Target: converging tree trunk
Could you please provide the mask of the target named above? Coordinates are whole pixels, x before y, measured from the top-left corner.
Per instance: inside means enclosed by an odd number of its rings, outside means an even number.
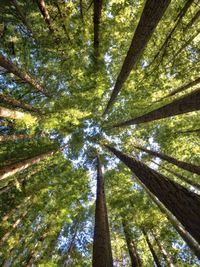
[[[42,85],[29,74],[25,71],[21,69],[15,64],[9,60],[4,56],[1,53],[0,55],[0,66],[7,70],[8,72],[12,73],[18,77],[25,82],[29,83],[32,86],[38,91],[42,93],[44,95],[48,96],[48,95]]]
[[[198,89],[186,95],[175,100],[170,103],[150,112],[138,117],[117,124],[112,127],[119,127],[138,124],[149,122],[165,118],[182,114],[186,113],[200,110],[200,89]]]
[[[200,175],[200,167],[196,165],[189,163],[178,160],[172,157],[167,155],[160,152],[155,151],[147,149],[137,145],[134,145],[134,148],[138,149],[149,154],[150,155],[157,157],[168,162],[177,166],[178,167],[193,173]]]
[[[0,101],[4,101],[2,102],[12,105],[14,107],[18,107],[26,111],[38,113],[42,113],[41,112],[39,109],[35,108],[28,104],[26,104],[21,101],[16,99],[10,95],[8,94],[4,94],[0,93]]]
[[[134,267],[143,267],[143,265],[139,255],[137,252],[136,244],[135,243],[132,237],[131,232],[125,220],[123,220],[122,223],[123,228],[126,241],[128,250],[129,251],[129,255],[131,260],[131,266]]]
[[[93,250],[93,255],[92,266],[95,267],[112,267],[113,265],[112,254],[110,236],[108,220],[106,202],[105,194],[104,189],[104,184],[101,165],[100,160],[98,155],[97,158],[97,185],[96,200],[95,221],[94,233]]]
[[[200,196],[188,190],[182,186],[170,180],[144,164],[125,154],[119,151],[112,147],[105,145],[108,149],[116,155],[138,178],[158,199],[162,202],[183,225],[188,232],[200,243],[200,208],[199,210],[200,202]]]
[[[135,65],[138,59],[141,55],[144,49],[152,35],[157,25],[162,17],[164,13],[171,1],[169,0],[159,0],[161,1],[153,0],[147,0],[144,7],[140,20],[136,29],[129,49],[118,77],[114,88],[111,95],[104,113],[105,114],[115,101],[116,98],[124,83],[128,77],[131,71]]]
[[[37,3],[41,13],[44,19],[44,20],[48,27],[51,33],[52,32],[54,31],[53,28],[50,17],[49,13],[44,0],[37,0]]]
[[[0,107],[0,117],[4,118],[13,119],[24,119],[26,115],[26,113],[15,110],[12,110],[4,107]]]
[[[160,263],[159,259],[154,249],[152,244],[151,243],[147,233],[143,227],[142,230],[142,231],[145,238],[147,244],[152,255],[154,262],[155,263],[157,267],[162,267]]]
[[[96,62],[99,55],[99,31],[101,15],[102,7],[103,0],[96,0],[92,1],[94,2],[94,12],[93,16],[94,30],[94,56]]]
[[[0,142],[15,141],[19,140],[30,139],[34,137],[34,135],[22,134],[18,134],[20,135],[4,135],[0,136]]]
[[[56,151],[57,150],[53,150],[53,151],[48,152],[34,157],[29,159],[24,160],[21,162],[9,165],[4,167],[0,169],[0,180],[3,180],[10,176],[15,174],[23,170],[24,170],[30,166],[32,166],[34,164],[38,163],[43,160],[53,155]]]

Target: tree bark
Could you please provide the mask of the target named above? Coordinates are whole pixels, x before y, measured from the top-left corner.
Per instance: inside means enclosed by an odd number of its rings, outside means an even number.
[[[96,200],[95,221],[94,232],[93,253],[92,266],[95,267],[112,267],[113,265],[112,252],[111,247],[110,236],[108,220],[106,204],[106,201],[104,189],[104,184],[101,166],[99,156],[97,156],[97,185]]]
[[[151,161],[155,164],[161,168],[165,170],[178,178],[184,182],[192,186],[197,190],[200,190],[200,184],[197,183],[188,178],[173,171],[159,164],[154,161]]]
[[[129,255],[131,260],[131,266],[134,267],[143,267],[143,265],[138,253],[137,252],[136,245],[130,233],[130,230],[125,220],[123,220],[122,223],[123,228],[126,241],[128,250],[129,251]]]
[[[4,107],[0,107],[0,117],[4,118],[13,119],[23,119],[26,115],[26,113],[15,110],[12,110]]]
[[[149,249],[151,253],[155,263],[157,267],[162,267],[159,260],[157,255],[149,239],[148,235],[144,229],[143,227],[142,230],[142,231],[146,241],[148,245]]]
[[[159,240],[156,235],[152,230],[151,232],[155,240],[157,245],[162,253],[165,259],[168,264],[169,267],[175,267],[174,263],[173,262],[173,258],[172,260],[171,256],[163,246],[161,242]]]
[[[152,193],[162,202],[165,206],[182,224],[189,233],[193,236],[196,241],[200,243],[200,208],[199,210],[200,202],[200,196],[188,190],[182,186],[170,180],[144,164],[125,154],[119,151],[112,147],[105,145],[108,149],[112,152],[127,166],[150,191]]]
[[[157,157],[168,162],[177,166],[178,167],[193,173],[200,175],[200,167],[189,163],[178,160],[172,157],[167,155],[160,152],[155,151],[147,149],[137,145],[134,145],[134,148],[138,149],[149,154],[150,155]]]
[[[115,101],[116,98],[124,83],[127,79],[130,73],[144,49],[152,35],[157,25],[162,17],[164,13],[171,1],[169,0],[159,0],[161,1],[153,0],[147,0],[144,7],[140,20],[136,29],[129,49],[118,77],[114,88],[111,95],[104,113],[105,114]]]
[[[9,60],[4,56],[1,53],[0,55],[0,66],[7,70],[8,72],[12,73],[24,81],[28,83],[32,86],[38,91],[42,93],[43,95],[48,96],[48,95],[43,87],[40,83],[27,73],[23,70],[21,69],[15,64]]]
[[[37,0],[37,3],[41,13],[44,19],[44,20],[48,27],[50,32],[53,32],[54,31],[52,25],[49,13],[46,7],[45,2],[44,0]]]
[[[0,180],[3,180],[10,176],[15,174],[27,168],[32,165],[40,162],[40,161],[45,159],[53,155],[56,151],[57,150],[53,150],[53,151],[48,152],[34,157],[29,159],[24,160],[21,162],[9,165],[4,167],[0,169]]]
[[[39,109],[35,108],[30,105],[26,104],[21,101],[16,99],[10,95],[8,94],[4,94],[0,93],[0,101],[2,101],[13,106],[13,107],[17,107],[22,109],[26,111],[38,113],[40,114],[41,112]]]
[[[94,30],[94,56],[96,62],[99,55],[99,30],[101,15],[103,1],[101,0],[96,0],[92,1],[94,2],[94,12],[93,16]]]
[[[18,134],[20,135],[4,135],[0,136],[0,142],[15,141],[19,140],[30,139],[34,137],[34,135],[22,134]]]
[[[172,102],[152,111],[149,112],[143,115],[117,124],[112,127],[120,127],[124,126],[140,124],[142,123],[149,122],[165,118],[182,114],[200,110],[200,89],[198,89],[188,94],[173,101]]]

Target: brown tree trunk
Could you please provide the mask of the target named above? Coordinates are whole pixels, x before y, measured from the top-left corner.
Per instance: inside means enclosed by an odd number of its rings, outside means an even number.
[[[122,222],[122,224],[126,241],[129,253],[129,254],[131,261],[131,266],[134,267],[143,267],[143,265],[139,255],[137,252],[136,244],[135,243],[130,233],[130,229],[124,219]]]
[[[136,29],[129,49],[118,77],[114,88],[112,92],[111,96],[104,113],[105,114],[115,101],[116,98],[123,85],[137,61],[141,55],[144,49],[152,35],[157,25],[162,17],[164,13],[171,1],[169,0],[159,0],[161,1],[153,0],[147,0],[144,7],[140,20]]]
[[[94,29],[94,56],[96,62],[99,55],[99,30],[101,15],[103,1],[101,0],[96,0],[92,1],[94,2],[94,13],[93,17]]]
[[[18,135],[4,135],[0,136],[0,142],[14,141],[19,140],[30,139],[34,137],[34,135],[20,134]]]
[[[170,180],[144,164],[125,154],[119,151],[112,147],[105,145],[108,149],[116,155],[138,178],[150,191],[152,193],[163,203],[166,207],[182,224],[189,233],[194,237],[196,241],[200,243],[200,208],[199,210],[200,202],[200,196],[188,190],[182,186]]]
[[[186,95],[175,100],[170,103],[150,112],[139,117],[122,122],[115,125],[112,127],[120,127],[124,126],[140,124],[142,123],[149,122],[165,118],[195,111],[200,110],[200,89],[198,89]]]
[[[26,104],[21,101],[16,99],[10,95],[8,94],[4,94],[0,93],[0,101],[2,101],[13,106],[14,107],[18,107],[26,111],[32,112],[41,113],[41,111],[39,109],[35,108],[30,105]]]
[[[149,239],[148,235],[144,229],[142,229],[143,234],[148,245],[149,249],[151,253],[155,263],[157,267],[162,267],[159,260],[157,255]]]
[[[161,242],[159,240],[156,235],[152,230],[151,232],[155,240],[157,245],[162,253],[165,259],[168,264],[169,267],[175,267],[174,263],[173,262],[173,258],[172,260],[171,256],[163,246]]]
[[[0,117],[4,118],[13,119],[23,119],[26,115],[26,113],[15,110],[12,110],[4,107],[0,107]]]
[[[197,183],[184,176],[174,172],[174,171],[171,170],[159,164],[154,161],[151,161],[155,164],[161,168],[165,170],[178,178],[184,182],[192,186],[197,190],[200,190],[200,184]]]
[[[0,56],[0,66],[7,70],[8,72],[12,73],[24,81],[28,83],[33,86],[36,90],[40,92],[44,95],[48,96],[48,95],[45,91],[45,90],[41,84],[27,73],[23,70],[19,68],[16,64],[13,63],[4,56],[1,53]]]
[[[137,145],[134,145],[134,148],[138,149],[149,154],[150,155],[157,157],[168,162],[177,166],[178,167],[193,173],[200,175],[200,167],[189,163],[178,160],[172,157],[162,153],[155,151],[147,149]]]
[[[46,7],[45,2],[44,0],[37,0],[37,3],[41,13],[44,19],[44,20],[48,27],[51,33],[52,32],[54,31],[52,25],[49,13]]]
[[[21,162],[12,164],[4,167],[0,169],[0,180],[3,180],[10,176],[15,174],[27,168],[32,165],[40,162],[40,161],[45,159],[53,155],[56,151],[54,150],[49,152],[48,152],[34,157],[29,159],[24,160]]]
[[[101,166],[99,156],[97,156],[97,187],[96,200],[95,221],[94,233],[93,250],[93,255],[92,266],[95,267],[112,267],[113,265],[111,246],[108,220],[106,204],[106,201],[104,189],[104,184]]]

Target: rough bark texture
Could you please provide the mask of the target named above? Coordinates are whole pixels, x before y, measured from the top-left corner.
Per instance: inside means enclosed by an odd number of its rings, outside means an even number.
[[[42,85],[29,74],[24,71],[25,70],[20,69],[17,65],[13,63],[4,56],[1,53],[0,55],[0,66],[7,70],[8,72],[12,73],[24,81],[28,83],[33,86],[36,90],[40,92],[44,95],[48,96],[44,89]]]
[[[184,182],[194,187],[195,189],[200,190],[200,184],[197,183],[192,180],[191,180],[188,178],[173,171],[159,164],[154,161],[151,161],[155,164],[161,168],[165,170],[178,178]]]
[[[32,112],[41,113],[41,111],[39,109],[35,108],[30,105],[26,104],[21,101],[16,99],[10,95],[8,94],[4,94],[0,93],[0,101],[2,101],[13,106],[14,107],[18,107],[26,111]]]
[[[94,57],[96,61],[99,55],[99,29],[101,16],[102,6],[103,1],[101,0],[95,0],[93,1],[94,3],[94,13],[93,17],[94,29]]]
[[[148,235],[145,230],[146,229],[142,229],[143,234],[148,245],[149,249],[151,253],[155,263],[157,267],[162,267],[160,263],[156,253],[149,239]]]
[[[171,1],[169,0],[147,0],[144,7],[140,20],[136,29],[129,49],[118,77],[114,88],[112,92],[111,96],[104,113],[105,114],[114,102],[117,96],[123,85],[137,61],[141,55],[144,49],[152,35],[157,25],[162,17],[164,13]]]
[[[15,174],[27,168],[32,165],[40,162],[40,161],[45,159],[49,157],[55,153],[55,151],[51,151],[46,153],[45,153],[34,157],[23,161],[18,163],[12,164],[8,166],[6,166],[0,169],[0,180],[3,180],[10,176]]]
[[[46,7],[45,2],[44,0],[37,0],[37,3],[41,13],[44,19],[44,20],[48,27],[51,32],[53,32],[53,29],[49,13]]]
[[[193,236],[196,241],[200,243],[200,208],[199,210],[200,202],[200,196],[188,190],[182,186],[170,180],[144,164],[121,152],[112,147],[106,145],[106,147],[118,157],[123,163],[127,165],[130,169],[138,178],[150,191],[153,194],[162,202],[165,206],[182,224],[189,233]]]
[[[138,124],[149,122],[169,117],[194,111],[200,110],[200,89],[198,89],[186,95],[175,100],[170,103],[150,112],[139,117],[122,122],[115,125],[112,127],[119,127]]]
[[[130,230],[125,220],[123,220],[122,223],[125,237],[129,254],[131,261],[131,266],[134,267],[143,267],[143,265],[139,255],[137,252],[136,244],[135,243],[130,233]]]
[[[34,135],[20,134],[18,135],[4,135],[0,136],[0,142],[14,141],[18,140],[29,139],[34,137]]]
[[[160,152],[155,151],[147,149],[137,145],[138,146],[134,145],[134,148],[138,149],[149,154],[150,155],[157,157],[168,162],[177,166],[178,167],[193,173],[200,175],[200,166],[198,166],[185,162],[178,160],[172,157],[167,155]]]
[[[94,234],[93,251],[93,255],[92,266],[95,267],[112,267],[113,263],[111,247],[109,228],[107,212],[106,203],[106,201],[104,189],[104,184],[102,172],[101,165],[99,157],[97,157],[97,187],[96,200],[95,221]]]

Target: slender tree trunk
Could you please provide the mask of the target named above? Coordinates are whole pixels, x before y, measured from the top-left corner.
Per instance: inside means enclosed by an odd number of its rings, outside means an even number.
[[[30,105],[26,104],[21,101],[16,99],[10,95],[8,94],[4,94],[0,93],[0,101],[2,101],[13,106],[14,107],[18,107],[26,111],[32,112],[41,113],[41,111],[39,109],[35,108]]]
[[[175,267],[174,262],[173,264],[173,259],[172,259],[170,254],[168,253],[159,240],[156,235],[152,230],[151,232],[152,234],[157,244],[157,245],[162,253],[165,259],[168,264],[169,267]]]
[[[175,134],[181,134],[194,133],[198,133],[196,134],[200,133],[200,129],[193,129],[189,130],[181,131],[176,131]]]
[[[162,267],[159,260],[157,255],[149,239],[148,235],[144,229],[143,227],[142,230],[142,231],[146,241],[148,245],[150,251],[154,260],[154,264],[155,263],[157,267]]]
[[[200,208],[199,210],[200,202],[200,196],[188,190],[182,186],[170,180],[144,164],[121,152],[112,147],[105,145],[108,149],[116,155],[138,178],[142,182],[170,211],[183,225],[188,232],[194,237],[196,241],[200,243]]]
[[[23,119],[26,115],[26,113],[15,110],[12,110],[4,107],[0,107],[0,117],[4,118],[13,119]]]
[[[170,103],[150,112],[138,117],[117,124],[112,127],[120,127],[124,126],[140,124],[142,123],[149,122],[165,118],[182,114],[200,110],[200,89],[196,89],[196,90],[186,95],[175,100]]]
[[[44,20],[48,27],[51,33],[52,32],[54,31],[52,25],[49,13],[46,7],[45,1],[43,0],[37,0],[37,3],[41,13],[44,19]]]
[[[172,157],[159,152],[147,149],[137,145],[134,145],[134,148],[138,149],[149,154],[150,155],[157,157],[168,162],[177,166],[178,167],[193,173],[200,175],[200,167],[189,163],[178,160]]]
[[[0,66],[7,70],[8,72],[12,73],[21,79],[25,82],[29,83],[32,86],[38,91],[40,92],[44,95],[48,96],[48,93],[47,95],[46,91],[40,83],[23,70],[19,68],[16,64],[13,63],[4,56],[1,53],[0,56]]]
[[[94,13],[93,17],[94,29],[94,56],[96,62],[99,55],[99,29],[101,16],[103,0],[95,0],[93,1],[94,3]]]
[[[108,218],[107,214],[106,201],[104,189],[104,184],[101,166],[99,156],[97,156],[97,187],[96,200],[95,221],[94,234],[93,251],[93,255],[92,266],[95,267],[112,267],[113,265],[111,246],[109,229]]]
[[[154,161],[151,161],[155,164],[161,168],[165,170],[178,178],[184,182],[192,186],[197,190],[200,190],[200,184],[199,184],[188,178],[173,171],[159,164]]]
[[[153,0],[147,0],[144,7],[140,20],[136,29],[129,49],[127,54],[120,72],[117,78],[117,80],[104,114],[106,114],[108,110],[112,105],[115,101],[116,98],[124,83],[127,79],[131,71],[135,65],[138,59],[141,55],[144,49],[152,35],[157,25],[162,17],[164,13],[171,1],[169,0],[159,0],[161,1]]]
[[[12,164],[4,167],[0,169],[0,180],[3,180],[10,176],[15,174],[23,170],[24,170],[30,166],[32,166],[32,165],[40,162],[40,161],[45,159],[53,155],[56,151],[57,150],[53,150],[53,151],[48,152],[34,157],[29,159],[24,160],[21,162]]]
[[[122,222],[122,224],[126,241],[129,253],[129,254],[131,261],[131,266],[134,267],[143,267],[143,265],[138,253],[137,252],[136,244],[135,243],[130,233],[130,229],[124,219]]]
[[[34,135],[22,134],[18,134],[20,135],[4,135],[0,136],[0,142],[14,141],[19,140],[30,139],[34,137]]]

